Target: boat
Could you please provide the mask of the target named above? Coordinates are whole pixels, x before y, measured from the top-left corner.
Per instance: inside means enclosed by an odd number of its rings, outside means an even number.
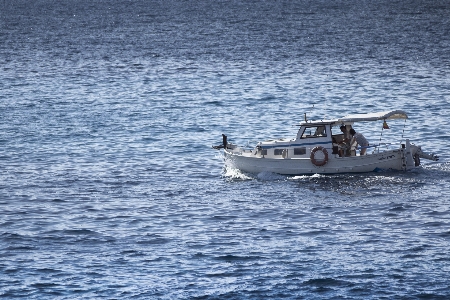
[[[383,121],[381,131],[389,129],[388,120],[408,119],[407,113],[401,110],[387,111],[363,114],[356,114],[348,115],[338,119],[313,121],[307,120],[306,114],[303,122],[298,124],[299,128],[296,137],[291,139],[284,139],[270,140],[258,142],[254,148],[243,147],[229,142],[226,135],[222,134],[222,144],[212,148],[223,149],[226,160],[230,162],[232,167],[248,173],[270,172],[285,175],[356,173],[371,172],[385,170],[391,170],[406,171],[416,168],[421,165],[420,158],[436,161],[440,158],[436,154],[423,152],[420,146],[411,143],[409,139],[403,140],[403,133],[400,142],[384,143],[368,144],[359,145],[352,139],[346,138],[355,122],[376,122]]]

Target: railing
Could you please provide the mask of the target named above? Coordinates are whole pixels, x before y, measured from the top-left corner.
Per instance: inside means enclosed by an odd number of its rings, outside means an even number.
[[[356,150],[365,149],[375,148],[374,149],[372,153],[379,153],[380,151],[387,150],[393,150],[398,148],[398,145],[394,143],[380,143],[377,145],[371,145],[363,147],[357,147],[353,148]]]

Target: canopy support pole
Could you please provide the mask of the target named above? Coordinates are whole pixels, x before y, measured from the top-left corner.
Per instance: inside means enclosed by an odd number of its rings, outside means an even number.
[[[381,143],[382,138],[384,127],[384,126],[382,126],[382,129],[379,142],[378,149],[378,153],[381,145]]]
[[[404,135],[404,133],[406,125],[406,120],[408,119],[405,119],[404,126],[403,127],[401,139],[400,144],[402,143]]]

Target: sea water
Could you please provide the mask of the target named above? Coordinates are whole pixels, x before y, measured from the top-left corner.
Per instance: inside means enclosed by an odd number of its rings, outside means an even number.
[[[0,9],[0,297],[35,299],[334,299],[447,299],[450,295],[450,181],[448,117],[450,113],[450,3],[444,1],[148,1],[3,0]],[[220,153],[210,147],[221,143],[223,132],[231,142],[252,147],[259,140],[294,137],[305,112],[308,119],[338,118],[350,114],[382,111],[396,109],[406,110],[409,120],[387,122],[392,129],[381,131],[381,124],[354,124],[372,143],[410,140],[442,158],[436,163],[423,160],[420,168],[408,172],[299,176],[283,176],[269,173],[245,174],[229,167]]]

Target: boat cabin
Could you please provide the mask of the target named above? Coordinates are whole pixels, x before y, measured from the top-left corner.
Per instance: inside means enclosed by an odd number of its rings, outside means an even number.
[[[362,114],[349,115],[339,119],[315,121],[308,121],[301,123],[295,139],[287,140],[288,139],[270,140],[258,143],[252,155],[270,158],[309,158],[314,148],[319,147],[336,158],[350,156],[356,156],[355,145],[348,145],[344,153],[340,145],[346,138],[348,142],[351,138],[349,132],[354,122],[367,121],[373,121],[393,119],[407,119],[405,111],[397,110],[378,113]],[[343,125],[347,128],[345,133],[339,129]]]
[[[322,121],[318,122],[306,122],[301,124],[295,139],[287,140],[288,139],[270,140],[258,143],[254,154],[269,158],[309,158],[313,149],[318,146],[324,148],[328,153],[332,154],[339,155],[339,149],[338,144],[345,139],[344,133],[338,127],[344,124],[333,121]],[[347,131],[351,128],[350,124],[347,125]]]

